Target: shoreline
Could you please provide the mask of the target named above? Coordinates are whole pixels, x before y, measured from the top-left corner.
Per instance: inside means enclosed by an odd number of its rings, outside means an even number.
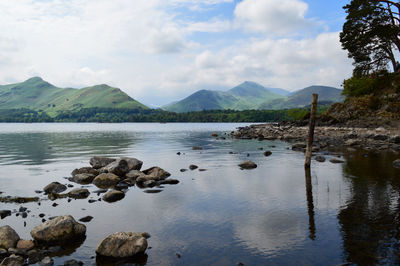
[[[316,152],[322,150],[326,150],[330,147],[342,146],[356,148],[362,148],[368,150],[388,150],[396,153],[400,153],[400,128],[389,128],[379,127],[374,129],[361,127],[348,127],[326,126],[316,126],[314,136],[313,151]],[[305,143],[308,136],[308,126],[299,126],[292,123],[276,123],[274,124],[255,124],[244,127],[240,127],[231,132],[232,137],[238,139],[278,140],[286,141],[290,143]],[[302,150],[301,145],[299,149]]]

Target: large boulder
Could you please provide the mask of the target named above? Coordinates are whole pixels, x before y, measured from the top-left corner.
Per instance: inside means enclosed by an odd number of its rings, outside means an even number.
[[[104,167],[115,161],[116,159],[105,157],[98,157],[96,156],[90,159],[90,166],[91,164],[94,169],[99,169]]]
[[[43,189],[46,194],[52,194],[50,193],[56,194],[60,193],[66,190],[67,188],[66,186],[58,182],[53,182],[49,184]]]
[[[17,249],[30,250],[34,248],[35,247],[34,242],[30,240],[26,240],[20,239],[17,243],[16,247]]]
[[[400,159],[397,159],[399,160],[395,160],[393,163],[393,166],[396,168],[400,168]]]
[[[81,167],[83,168],[79,168],[72,171],[71,175],[74,177],[76,176],[74,175],[83,174],[90,174],[95,176],[99,174],[99,171],[91,167]]]
[[[65,216],[58,216],[51,220],[45,222],[38,226],[34,227],[30,233],[34,240],[40,243],[45,243],[49,244],[54,243],[62,243],[66,241],[74,239],[79,238],[85,235],[86,231],[86,226],[75,221],[75,220],[70,214]]]
[[[238,166],[243,169],[252,169],[257,168],[257,164],[251,161],[247,161],[240,163]]]
[[[140,170],[143,164],[143,162],[135,158],[127,157],[122,157],[118,159],[120,160],[124,160],[128,163],[128,167],[129,171],[134,170]]]
[[[124,198],[125,197],[125,193],[121,191],[116,190],[112,190],[104,194],[103,199],[104,201],[109,202],[109,203],[118,201]]]
[[[113,234],[102,240],[99,244],[96,249],[96,253],[102,256],[116,258],[127,258],[132,257],[139,253],[143,253],[147,248],[148,244],[145,237],[149,234],[144,233],[122,232],[118,232]]]
[[[105,173],[111,173],[121,177],[125,176],[125,174],[129,172],[129,166],[127,161],[123,159],[120,158],[113,162],[100,169],[100,172]]]
[[[7,250],[10,248],[15,248],[17,244],[17,243],[20,239],[19,235],[16,232],[16,231],[9,226],[7,225],[0,227],[0,248],[3,248]]]
[[[121,178],[116,175],[112,173],[103,173],[94,178],[93,183],[94,184],[98,187],[101,188],[106,188],[111,187],[115,185],[120,182]]]

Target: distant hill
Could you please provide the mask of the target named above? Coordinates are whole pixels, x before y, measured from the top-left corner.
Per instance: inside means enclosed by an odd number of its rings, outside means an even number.
[[[267,88],[267,90],[268,90],[279,95],[284,96],[288,96],[291,92],[288,91],[283,89],[277,88]]]
[[[177,112],[184,112],[208,110],[225,110],[223,109],[242,110],[257,109],[260,104],[269,102],[278,99],[283,99],[283,96],[272,92],[259,84],[247,81],[225,92],[221,91],[201,90],[196,92],[184,99],[175,103],[164,106],[163,109],[168,111]]]
[[[64,110],[76,110],[84,108],[102,107],[109,108],[127,108],[138,109],[136,108],[149,109],[146,106],[138,102],[119,89],[111,87],[105,84],[88,87],[80,89],[66,88],[58,88],[39,77],[33,77],[23,82],[19,83],[0,86],[0,109],[11,109],[26,108],[34,110],[43,110],[50,114]]]
[[[269,101],[262,103],[259,107],[259,109],[284,109],[300,107],[306,106],[310,104],[312,98],[312,94],[317,93],[319,96],[317,101],[326,104],[331,104],[335,102],[341,102],[344,100],[344,96],[341,96],[342,90],[333,87],[325,86],[311,86],[295,92],[288,95],[288,97],[283,99],[278,99],[273,101]]]

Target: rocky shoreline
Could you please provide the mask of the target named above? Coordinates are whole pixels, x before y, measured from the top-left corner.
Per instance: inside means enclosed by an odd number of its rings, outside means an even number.
[[[368,150],[387,150],[396,153],[400,152],[400,128],[388,128],[380,127],[372,129],[371,128],[349,127],[319,126],[315,128],[313,152],[327,150],[331,147],[337,147],[339,146],[355,148],[362,148]],[[308,126],[299,126],[294,123],[278,123],[276,124],[258,124],[245,127],[241,127],[231,133],[232,137],[239,139],[277,140],[298,144],[293,149],[305,150],[305,143],[308,136]]]
[[[90,167],[84,167],[73,170],[68,181],[84,186],[92,184],[99,189],[91,192],[85,187],[74,188],[73,184],[62,184],[58,182],[52,182],[36,193],[43,195],[39,197],[18,197],[4,196],[0,197],[0,203],[19,203],[36,202],[39,206],[43,200],[55,201],[52,206],[57,207],[57,199],[68,198],[68,201],[86,199],[93,193],[99,196],[103,194],[99,199],[89,198],[88,203],[103,201],[111,203],[124,199],[129,187],[136,186],[148,193],[160,193],[165,185],[178,185],[179,180],[169,178],[171,174],[160,167],[155,166],[145,170],[141,170],[143,162],[135,158],[122,157],[118,158],[94,157],[90,159]],[[54,264],[52,254],[65,250],[73,246],[80,246],[86,238],[86,225],[78,222],[70,215],[45,218],[45,214],[41,213],[38,217],[42,219],[42,224],[35,227],[30,231],[33,240],[21,239],[16,231],[8,225],[0,227],[0,265],[16,265],[37,264],[50,266]],[[151,235],[147,233],[123,232],[118,232],[108,236],[99,243],[95,251],[98,258],[116,263],[121,259],[133,259],[143,257],[148,246],[147,240]],[[29,212],[28,208],[21,206],[16,213],[17,216],[27,217]],[[10,210],[0,210],[1,220],[15,213]],[[64,262],[64,265],[83,265],[83,261],[69,260]],[[79,219],[80,222],[90,222],[94,217],[88,216]],[[71,190],[65,193],[70,187]],[[154,187],[158,189],[149,189]]]

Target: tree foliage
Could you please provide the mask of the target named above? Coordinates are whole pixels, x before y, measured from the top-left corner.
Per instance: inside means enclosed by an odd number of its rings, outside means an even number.
[[[389,68],[388,67],[389,61],[395,71],[396,69],[396,55],[400,50],[400,43],[399,10],[400,6],[399,1],[358,0],[353,0],[343,8],[346,10],[347,16],[340,37],[342,47],[348,51],[348,56],[354,60],[354,75],[359,76],[366,75]]]

